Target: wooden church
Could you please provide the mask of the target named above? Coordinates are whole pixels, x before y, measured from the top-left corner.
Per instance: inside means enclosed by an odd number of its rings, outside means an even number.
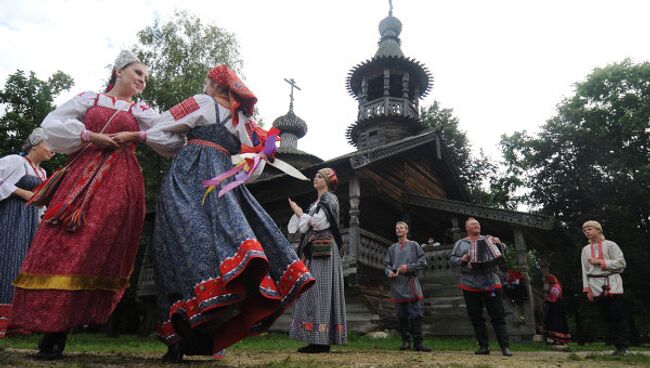
[[[410,239],[422,242],[430,236],[441,242],[441,246],[426,249],[427,267],[420,275],[425,297],[423,304],[424,321],[423,328],[426,335],[449,336],[473,336],[473,329],[467,317],[462,292],[455,286],[459,270],[450,267],[446,261],[455,241],[464,235],[463,223],[468,216],[476,217],[482,224],[483,233],[499,236],[515,255],[515,264],[518,271],[528,274],[527,255],[530,247],[544,247],[543,239],[555,226],[554,218],[474,204],[451,161],[443,139],[438,131],[424,129],[419,119],[419,101],[432,89],[432,75],[423,64],[404,55],[400,47],[401,22],[391,13],[379,23],[380,40],[378,49],[374,56],[352,68],[347,79],[347,90],[358,102],[358,116],[344,133],[356,151],[325,161],[297,148],[297,141],[307,133],[307,124],[293,112],[293,101],[287,114],[276,119],[272,125],[281,130],[282,141],[277,156],[299,168],[308,177],[313,177],[318,169],[325,167],[335,168],[340,180],[337,194],[341,207],[340,228],[342,229],[348,327],[352,331],[364,331],[394,327],[396,323],[392,304],[388,302],[388,279],[384,276],[382,262],[386,250],[396,239],[394,232],[395,221],[404,220],[410,224]],[[304,208],[316,199],[311,183],[296,180],[279,172],[268,171],[248,188],[285,232],[291,213],[287,200],[289,196]],[[515,338],[528,339],[535,333],[534,300],[530,297],[522,301],[505,300],[510,335]],[[155,293],[151,264],[146,253],[144,264],[139,276],[137,295],[144,299]],[[273,327],[277,330],[287,329],[290,317],[287,312]],[[525,287],[531,296],[530,285],[526,277]]]

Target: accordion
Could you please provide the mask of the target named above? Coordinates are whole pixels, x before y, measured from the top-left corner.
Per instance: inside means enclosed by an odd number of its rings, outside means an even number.
[[[504,262],[504,258],[502,253],[498,246],[492,242],[490,235],[477,240],[470,241],[469,258],[469,262],[474,269],[478,269],[495,267]]]

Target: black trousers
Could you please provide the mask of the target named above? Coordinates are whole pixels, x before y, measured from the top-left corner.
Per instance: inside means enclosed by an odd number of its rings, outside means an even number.
[[[509,347],[509,339],[507,333],[505,318],[505,310],[503,306],[502,290],[497,289],[492,292],[488,291],[475,292],[464,290],[463,291],[468,316],[474,328],[476,338],[480,346],[484,347],[488,347],[488,338],[486,324],[483,315],[483,308],[486,308],[499,343],[501,347]]]
[[[628,332],[627,313],[626,306],[623,299],[623,295],[616,294],[605,297],[598,297],[594,299],[600,310],[603,318],[607,324],[608,332],[613,341],[616,348],[619,349],[628,349]]]
[[[421,307],[421,299],[413,302],[395,303],[395,308],[396,314],[399,319],[407,319],[411,320],[423,317],[422,316]]]

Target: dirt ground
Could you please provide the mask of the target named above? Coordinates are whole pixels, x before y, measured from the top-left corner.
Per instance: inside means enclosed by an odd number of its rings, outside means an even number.
[[[489,356],[477,356],[470,352],[440,352],[428,353],[375,351],[353,352],[334,352],[329,354],[309,355],[281,352],[251,352],[238,351],[227,353],[225,358],[217,360],[203,357],[188,357],[185,363],[168,366],[187,367],[360,367],[366,368],[379,367],[469,367],[478,368],[501,367],[533,368],[552,367],[636,367],[648,366],[645,359],[626,359],[619,361],[602,360],[586,353],[546,352],[515,352],[515,356],[507,358],[496,352]],[[32,359],[36,351],[32,350],[23,350],[8,348],[0,352],[0,366],[7,367],[160,367],[160,355],[140,353],[136,354],[111,353],[70,353],[61,361],[43,362]]]

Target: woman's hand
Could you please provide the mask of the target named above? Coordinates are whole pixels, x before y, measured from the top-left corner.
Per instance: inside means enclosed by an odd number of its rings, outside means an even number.
[[[301,217],[303,214],[303,210],[293,201],[290,198],[288,199],[290,207],[294,213],[297,217]]]
[[[115,142],[119,145],[125,145],[132,142],[141,140],[140,139],[140,132],[128,131],[121,131],[123,132],[113,133],[108,136]]]
[[[101,149],[106,150],[111,150],[121,147],[118,143],[108,135],[100,133],[91,132],[89,135],[88,140],[96,146]]]
[[[30,200],[33,196],[35,194],[31,191],[18,188],[14,192],[14,194],[18,196],[24,200],[26,202]]]

